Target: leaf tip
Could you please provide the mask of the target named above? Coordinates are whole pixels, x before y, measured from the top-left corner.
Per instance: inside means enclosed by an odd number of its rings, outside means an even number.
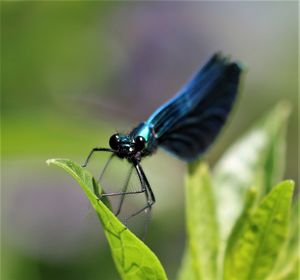
[[[208,168],[207,164],[203,161],[201,160],[197,160],[188,164],[188,173],[191,175],[193,175],[199,171],[201,172],[202,171],[203,173],[203,170],[207,170]]]
[[[289,179],[290,180],[285,180],[281,182],[272,189],[275,189],[280,190],[285,192],[286,193],[291,197],[292,197],[294,191],[294,187],[295,183],[294,181]]]
[[[295,181],[290,179],[283,181],[288,185],[290,185],[288,186],[292,189],[294,189],[295,183]]]
[[[47,161],[46,159],[46,163],[49,167],[49,165],[54,163],[55,161],[55,159],[48,159]]]
[[[252,186],[253,187],[250,187],[247,191],[248,196],[254,199],[258,194],[258,189],[256,187]]]

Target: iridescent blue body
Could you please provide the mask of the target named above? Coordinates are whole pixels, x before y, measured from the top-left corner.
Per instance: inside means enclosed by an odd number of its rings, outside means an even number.
[[[145,192],[149,204],[141,210],[151,207],[155,200],[151,189],[147,179],[141,167],[140,162],[142,158],[151,155],[159,146],[184,161],[191,161],[196,159],[203,154],[215,139],[224,125],[233,105],[237,95],[239,82],[242,69],[240,65],[235,62],[231,62],[226,58],[219,54],[215,54],[178,93],[177,95],[159,108],[150,116],[148,120],[140,124],[128,134],[114,134],[109,140],[110,148],[95,148],[90,154],[86,161],[85,166],[94,151],[104,151],[113,152],[112,157],[126,158],[135,167],[140,178],[142,189],[140,192]],[[129,192],[122,192],[117,194],[126,194]]]
[[[138,136],[145,138],[145,146],[143,150],[138,152],[142,157],[152,154],[159,146],[185,161],[191,161],[202,155],[214,140],[223,126],[230,112],[237,94],[238,85],[241,71],[241,67],[236,63],[231,63],[225,58],[216,53],[192,79],[175,97],[155,111],[146,122],[142,123],[135,128],[127,135],[121,135],[119,146],[128,145],[128,141],[132,143],[132,151],[128,154],[131,156],[134,151],[134,139]]]

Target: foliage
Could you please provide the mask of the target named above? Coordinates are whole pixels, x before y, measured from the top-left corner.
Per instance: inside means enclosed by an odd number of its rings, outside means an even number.
[[[109,243],[116,266],[120,274],[123,279],[166,279],[166,275],[158,259],[152,251],[126,227],[124,226],[95,194],[95,190],[99,191],[99,187],[96,182],[96,181],[88,171],[69,160],[61,159],[56,159],[54,160],[48,160],[48,164],[53,164],[61,167],[73,176],[81,186],[96,212],[103,226],[105,234]]]
[[[275,185],[276,181],[280,180],[284,171],[285,130],[289,108],[284,104],[279,104],[239,141],[231,147],[217,165],[211,177],[208,166],[203,162],[198,162],[190,164],[186,182],[186,218],[187,238],[186,247],[181,267],[178,276],[179,280],[214,280],[218,279],[231,280],[285,280],[296,279],[299,262],[299,257],[297,248],[299,221],[297,215],[297,200],[291,212],[294,185],[293,181],[287,180]],[[75,178],[81,186],[96,211],[103,226],[118,271],[122,279],[167,279],[165,272],[158,259],[152,251],[116,218],[106,205],[95,194],[95,190],[99,191],[100,187],[90,173],[69,160],[56,159],[47,162],[63,168]]]
[[[208,167],[204,163],[199,165],[195,163],[189,167],[189,175],[186,179],[186,210],[187,230],[188,240],[186,254],[185,258],[190,258],[191,261],[184,266],[179,278],[183,280],[193,278],[202,280],[205,274],[206,279],[216,279],[218,246],[219,241],[217,220],[211,179],[208,171]]]

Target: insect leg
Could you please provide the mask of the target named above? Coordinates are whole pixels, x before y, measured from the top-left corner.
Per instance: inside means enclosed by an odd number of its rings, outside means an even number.
[[[107,148],[93,148],[86,159],[84,165],[83,163],[82,167],[86,167],[87,166],[90,159],[94,152],[99,152],[97,151],[102,152],[100,151],[109,152],[113,152],[111,153],[115,152],[111,149]]]
[[[137,172],[142,186],[142,190],[144,190],[147,202],[147,205],[131,215],[127,218],[126,219],[126,224],[127,222],[127,221],[135,216],[148,209],[150,213],[152,206],[155,202],[155,197],[152,190],[150,185],[140,164],[138,162],[135,166]]]
[[[108,193],[104,193],[100,195],[100,198],[106,196],[114,196],[123,195],[132,194],[136,194],[146,192],[146,189],[143,189],[139,191],[123,192],[118,192]]]
[[[124,191],[119,192],[105,193],[101,194],[101,197],[108,196],[128,195],[129,194],[137,194],[146,192],[147,190],[142,182],[141,177],[137,169],[136,164],[135,162],[133,166],[131,169],[128,177],[127,178],[125,183],[126,183],[123,188],[123,190],[126,189],[127,191],[127,186],[130,179],[130,176],[132,172],[134,167],[136,168],[139,178],[139,179],[141,183],[141,190],[135,191],[128,191],[130,192]]]
[[[117,210],[115,214],[117,217],[120,214],[121,210],[124,200],[125,196],[128,186],[133,170],[134,166],[132,165],[127,176],[125,183],[122,189],[123,194],[122,194],[120,202]]]
[[[110,162],[115,155],[116,154],[112,153],[109,158],[106,162],[104,166],[101,171],[99,178],[96,184],[93,185],[93,188],[94,192],[98,198],[102,195],[100,194],[99,189],[99,185],[100,181],[106,170]],[[103,193],[105,191],[102,187],[101,193]],[[95,181],[96,183],[96,180]]]
[[[137,167],[138,163],[134,163],[134,164],[130,171],[129,176],[128,176],[122,191],[120,192],[104,193],[100,195],[100,199],[101,197],[118,196],[124,196],[130,194],[134,194],[145,193],[146,198],[147,198],[147,202],[151,200],[148,197],[149,197],[148,190],[145,183],[144,182],[143,175],[141,175],[139,167]],[[135,168],[137,172],[141,185],[141,190],[135,191],[126,191],[127,189],[128,183],[130,179],[130,176],[133,170],[133,168]],[[152,194],[151,199],[154,198],[152,191],[151,192]],[[148,182],[147,180],[146,178],[146,182]]]
[[[114,152],[113,155],[112,153],[106,162],[102,170],[98,179],[98,182],[100,182],[109,164],[115,155]]]

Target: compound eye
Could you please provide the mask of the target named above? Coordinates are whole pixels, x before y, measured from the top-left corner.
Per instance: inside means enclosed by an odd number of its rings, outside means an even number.
[[[118,150],[119,148],[120,140],[120,136],[117,134],[115,134],[111,136],[109,142],[110,147],[114,150]]]
[[[136,151],[141,151],[145,148],[146,142],[147,141],[143,138],[145,137],[139,136],[135,138],[135,147]]]

